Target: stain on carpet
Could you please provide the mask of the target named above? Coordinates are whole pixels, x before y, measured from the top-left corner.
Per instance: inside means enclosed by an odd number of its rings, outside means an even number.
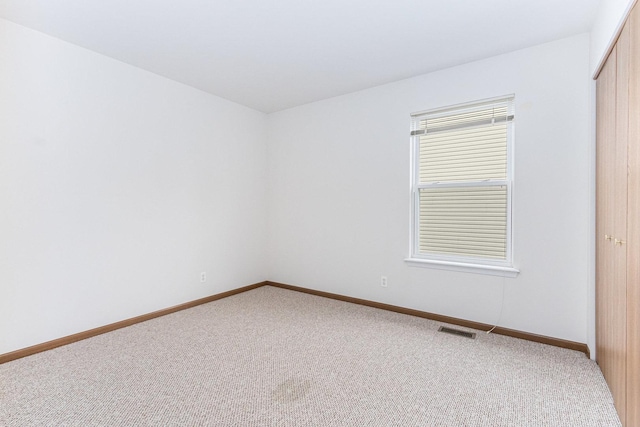
[[[282,403],[293,402],[305,396],[311,388],[311,382],[307,380],[292,378],[280,384],[272,393],[272,399],[277,402]]]

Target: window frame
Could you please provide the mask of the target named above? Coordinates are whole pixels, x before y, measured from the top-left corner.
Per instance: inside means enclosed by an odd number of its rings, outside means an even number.
[[[428,183],[420,183],[420,136],[412,133],[418,129],[421,116],[450,113],[455,115],[456,111],[498,103],[510,102],[513,112],[515,96],[512,94],[504,96],[476,101],[412,113],[410,119],[411,168],[410,173],[411,178],[410,189],[411,204],[410,227],[410,256],[405,260],[409,265],[461,271],[475,273],[514,277],[520,272],[513,265],[513,226],[514,162],[515,110],[513,120],[507,122],[506,162],[507,166],[505,179],[482,181],[475,180]],[[452,255],[432,253],[420,253],[419,245],[420,190],[425,188],[468,187],[489,187],[491,186],[505,186],[507,190],[506,235],[506,259],[494,259],[490,258],[460,255]]]

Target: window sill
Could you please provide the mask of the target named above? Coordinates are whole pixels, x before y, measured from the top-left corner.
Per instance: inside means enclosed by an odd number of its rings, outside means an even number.
[[[499,276],[514,278],[519,274],[519,270],[515,268],[511,267],[496,266],[477,264],[447,261],[410,258],[405,259],[405,261],[409,266],[430,268],[457,271],[469,273],[481,274]]]

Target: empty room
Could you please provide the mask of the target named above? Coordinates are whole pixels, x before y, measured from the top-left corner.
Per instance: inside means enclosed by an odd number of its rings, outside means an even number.
[[[344,0],[199,0],[167,1],[0,0],[0,426],[547,426],[640,427],[640,9],[635,0]]]

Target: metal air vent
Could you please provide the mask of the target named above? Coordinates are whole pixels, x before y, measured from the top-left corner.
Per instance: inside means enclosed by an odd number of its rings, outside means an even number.
[[[472,339],[475,339],[477,333],[473,333],[460,330],[442,326],[437,331],[442,332],[450,334],[464,337]]]

